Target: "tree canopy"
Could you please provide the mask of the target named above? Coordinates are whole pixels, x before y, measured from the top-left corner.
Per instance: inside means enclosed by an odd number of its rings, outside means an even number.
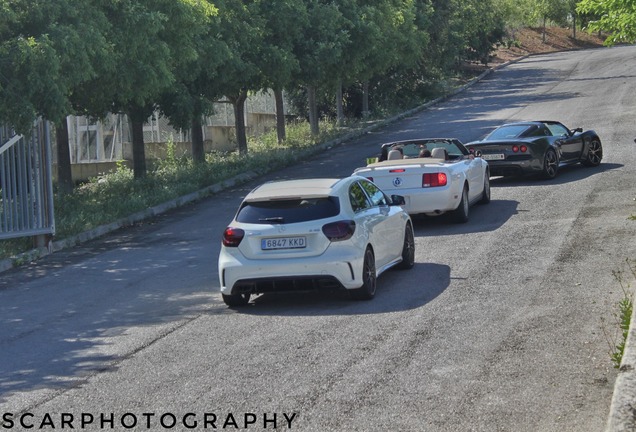
[[[497,42],[503,37],[504,28],[515,27],[545,18],[558,21],[572,13],[572,0],[279,0],[117,0],[106,2],[95,0],[0,0],[0,121],[25,132],[39,115],[60,125],[69,113],[99,117],[111,111],[128,114],[132,127],[135,176],[146,173],[142,125],[153,112],[161,112],[179,129],[200,128],[201,117],[211,112],[212,103],[225,96],[234,106],[239,151],[247,152],[242,110],[248,93],[272,88],[277,96],[277,110],[282,121],[282,91],[305,98],[303,103],[295,105],[299,115],[307,115],[315,132],[321,115],[330,115],[342,98],[334,94],[344,88],[349,98],[355,97],[356,88],[362,88],[364,111],[421,100],[435,80],[454,75],[464,62],[477,60],[486,63]],[[618,1],[584,0],[578,9],[604,17],[589,24],[615,31],[620,41],[635,37],[621,30],[634,20],[633,12],[618,10]],[[198,159],[203,161],[200,137],[192,140]],[[616,26],[609,29],[606,15],[616,19]],[[284,122],[279,122],[279,140],[284,139]],[[376,106],[369,108],[369,93]]]
[[[591,31],[604,31],[609,33],[604,43],[609,46],[619,43],[632,43],[636,42],[636,5],[634,1],[616,0],[583,0],[577,4],[577,12],[590,15],[594,17],[588,23],[588,29]]]

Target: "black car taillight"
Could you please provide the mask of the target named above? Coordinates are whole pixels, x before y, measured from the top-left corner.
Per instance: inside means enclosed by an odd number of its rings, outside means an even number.
[[[227,227],[224,232],[222,242],[224,246],[229,247],[237,247],[241,242],[245,234],[244,230],[239,228]]]
[[[325,236],[331,241],[342,241],[350,239],[353,235],[355,231],[355,222],[352,220],[345,220],[327,224],[322,227],[322,231]]]

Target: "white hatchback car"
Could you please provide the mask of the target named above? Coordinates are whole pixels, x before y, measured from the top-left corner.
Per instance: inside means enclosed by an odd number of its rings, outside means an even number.
[[[376,294],[376,277],[394,265],[408,270],[414,266],[414,240],[412,223],[409,216],[400,206],[405,202],[401,196],[388,197],[372,182],[360,176],[353,176],[342,179],[314,179],[294,180],[265,183],[251,191],[242,202],[234,219],[224,231],[218,265],[222,298],[228,306],[241,306],[248,303],[251,295],[269,292],[343,288],[348,290],[354,299],[371,299]]]

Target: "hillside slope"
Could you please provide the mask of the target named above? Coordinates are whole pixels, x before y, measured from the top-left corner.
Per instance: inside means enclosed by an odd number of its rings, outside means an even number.
[[[517,30],[512,38],[517,42],[509,48],[501,47],[495,51],[492,63],[494,65],[515,59],[530,54],[546,53],[559,51],[602,47],[606,36],[601,36],[580,30],[576,31],[576,39],[573,38],[573,29],[557,27],[548,27],[546,30],[546,42],[542,41],[542,28],[525,28]]]

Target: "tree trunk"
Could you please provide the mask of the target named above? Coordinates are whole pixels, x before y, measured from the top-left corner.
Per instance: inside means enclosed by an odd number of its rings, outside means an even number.
[[[74,184],[72,176],[71,162],[69,144],[69,132],[67,120],[65,117],[56,127],[57,167],[57,180],[59,192],[63,194],[71,194],[74,188]]]
[[[364,119],[368,118],[370,114],[369,105],[369,84],[368,80],[363,82],[362,101],[362,115]]]
[[[203,134],[201,116],[195,115],[192,121],[191,125],[192,155],[194,163],[201,163],[205,162],[205,156],[203,138]]]
[[[343,98],[342,83],[339,79],[336,89],[336,98],[337,120],[337,126],[343,126],[344,122]]]
[[[143,133],[143,127],[144,123],[147,118],[142,108],[132,108],[128,114],[131,125],[132,144],[133,156],[133,172],[135,178],[142,178],[146,176],[147,167],[146,166],[145,149]]]
[[[576,34],[577,20],[577,16],[576,12],[572,12],[573,22],[573,39],[577,40],[576,39]]]
[[[542,42],[545,43],[546,43],[546,24],[547,18],[545,15],[543,18],[543,23],[542,38]]]
[[[234,110],[235,120],[235,128],[239,154],[244,155],[248,153],[246,132],[245,119],[245,103],[247,96],[247,90],[241,90],[236,97],[227,97],[232,101]]]
[[[286,139],[286,125],[284,111],[284,107],[283,94],[282,89],[276,90],[275,88],[274,92],[276,109],[276,124],[278,143],[283,143]]]
[[[308,94],[309,116],[310,128],[312,136],[317,136],[319,133],[319,128],[316,98],[316,88],[313,86],[308,86],[307,89]]]

